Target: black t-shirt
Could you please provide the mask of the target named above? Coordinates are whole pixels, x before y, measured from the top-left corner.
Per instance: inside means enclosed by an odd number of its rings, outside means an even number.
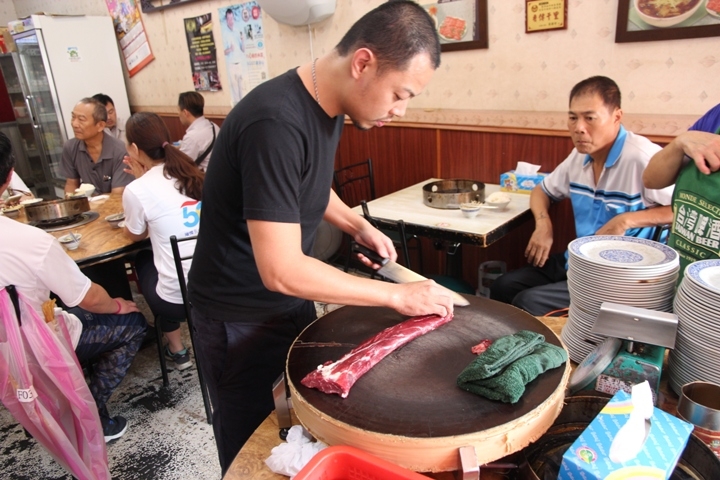
[[[232,109],[223,124],[214,146],[204,184],[200,230],[189,276],[189,296],[192,303],[203,315],[220,320],[256,323],[299,306],[303,300],[267,290],[263,285],[254,260],[246,219],[300,224],[302,232],[302,250],[307,255],[311,254],[317,228],[327,207],[331,188],[335,154],[343,126],[344,116],[329,118],[309,93],[294,69],[257,86]],[[289,264],[287,274],[294,274]]]

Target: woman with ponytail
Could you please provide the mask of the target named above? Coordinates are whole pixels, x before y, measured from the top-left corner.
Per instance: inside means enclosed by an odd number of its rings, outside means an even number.
[[[199,170],[192,159],[171,144],[170,134],[162,119],[154,113],[142,112],[133,114],[126,124],[126,135],[129,155],[125,157],[126,171],[136,177],[123,191],[123,206],[125,214],[124,234],[135,242],[150,236],[153,251],[145,250],[138,253],[135,262],[141,290],[162,330],[167,341],[166,356],[173,361],[178,371],[192,366],[188,352],[182,342],[179,323],[186,317],[170,244],[170,236],[174,235],[180,238],[198,234],[204,173]],[[183,256],[193,254],[195,241],[182,243],[181,252]],[[186,279],[191,262],[185,262],[184,266]]]

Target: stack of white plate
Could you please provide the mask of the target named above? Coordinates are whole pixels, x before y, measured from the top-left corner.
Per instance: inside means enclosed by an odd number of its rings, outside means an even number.
[[[682,385],[694,381],[708,381],[720,384],[720,369],[718,369],[718,359],[720,357],[720,288],[720,259],[699,261],[688,265],[674,302],[674,312],[678,317],[678,330],[675,349],[669,353],[669,385],[679,395]]]
[[[571,301],[567,323],[562,332],[562,338],[568,348],[572,360],[579,363],[606,337],[590,333],[603,301],[666,312],[672,311],[672,304],[679,268],[678,254],[675,250],[661,243],[633,237],[617,236],[590,236],[577,239],[569,243],[568,286]]]

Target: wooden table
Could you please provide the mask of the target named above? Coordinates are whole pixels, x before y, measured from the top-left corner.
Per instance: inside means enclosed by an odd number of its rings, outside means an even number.
[[[244,480],[248,479],[263,480],[283,480],[289,477],[273,473],[265,464],[264,460],[270,456],[272,448],[282,443],[278,434],[279,430],[275,414],[273,412],[258,428],[243,447],[235,459],[225,476],[223,480]],[[562,328],[566,322],[566,318],[543,317],[538,318],[555,333],[559,336]],[[442,472],[444,473],[426,474],[437,480],[450,480],[455,478],[454,472]],[[496,478],[501,478],[498,473],[485,469],[482,473],[481,479],[486,480]],[[293,416],[293,424],[299,424],[298,420]]]
[[[71,231],[82,235],[79,247],[75,250],[66,250],[69,256],[82,268],[116,259],[149,246],[150,242],[148,238],[140,242],[134,242],[124,235],[122,229],[114,228],[105,220],[106,216],[123,211],[121,194],[110,194],[108,198],[90,201],[91,210],[99,214],[98,218],[84,225],[51,232],[49,233],[59,239]],[[27,223],[23,208],[16,220]]]
[[[487,247],[500,239],[513,229],[530,219],[529,195],[505,192],[512,200],[505,211],[482,209],[476,218],[466,218],[459,209],[441,209],[429,207],[423,203],[423,185],[441,179],[431,178],[422,182],[373,200],[367,203],[370,215],[381,224],[385,221],[397,222],[402,219],[405,223],[406,233],[454,243],[475,245],[481,247]],[[485,184],[485,197],[500,190],[500,184]],[[362,215],[361,206],[352,209]]]

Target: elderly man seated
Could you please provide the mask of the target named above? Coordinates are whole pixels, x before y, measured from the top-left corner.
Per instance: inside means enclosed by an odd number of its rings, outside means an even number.
[[[570,94],[568,126],[575,148],[565,160],[531,192],[530,206],[535,219],[535,229],[524,253],[530,265],[499,277],[491,286],[491,298],[517,306],[534,315],[543,315],[569,306],[570,300],[567,284],[566,253],[550,254],[553,241],[553,227],[548,211],[551,203],[569,197],[572,203],[577,237],[593,235],[625,235],[652,239],[657,226],[668,224],[672,219],[671,203],[672,186],[659,190],[644,188],[641,175],[652,156],[661,148],[647,139],[626,130],[622,125],[621,95],[618,85],[608,77],[596,76],[582,81],[573,87]]]
[[[213,122],[204,117],[204,97],[200,94],[193,91],[180,93],[178,100],[179,117],[181,124],[187,128],[186,132],[181,141],[179,149],[194,160],[201,170],[206,171],[211,154],[220,127]]]
[[[75,138],[68,140],[63,147],[61,164],[66,181],[64,190],[66,195],[74,193],[81,183],[88,183],[94,185],[97,193],[122,193],[124,187],[135,178],[124,171],[123,159],[127,152],[125,144],[121,141],[104,132],[107,120],[107,112],[105,106],[94,98],[82,98],[73,109],[71,122]]]
[[[93,361],[93,367],[89,387],[97,406],[106,442],[118,438],[124,434],[127,428],[127,420],[120,416],[110,417],[106,404],[115,389],[123,379],[142,343],[147,326],[146,320],[133,302],[120,298],[111,298],[101,286],[94,283],[82,273],[77,265],[66,253],[54,237],[38,228],[0,216],[0,288],[12,285],[32,304],[38,314],[42,316],[42,303],[49,298],[50,292],[55,294],[67,305],[73,307],[67,311],[75,316],[71,331],[80,331],[74,350],[80,362]],[[9,139],[0,132],[0,194],[8,187],[13,171],[14,160]]]

